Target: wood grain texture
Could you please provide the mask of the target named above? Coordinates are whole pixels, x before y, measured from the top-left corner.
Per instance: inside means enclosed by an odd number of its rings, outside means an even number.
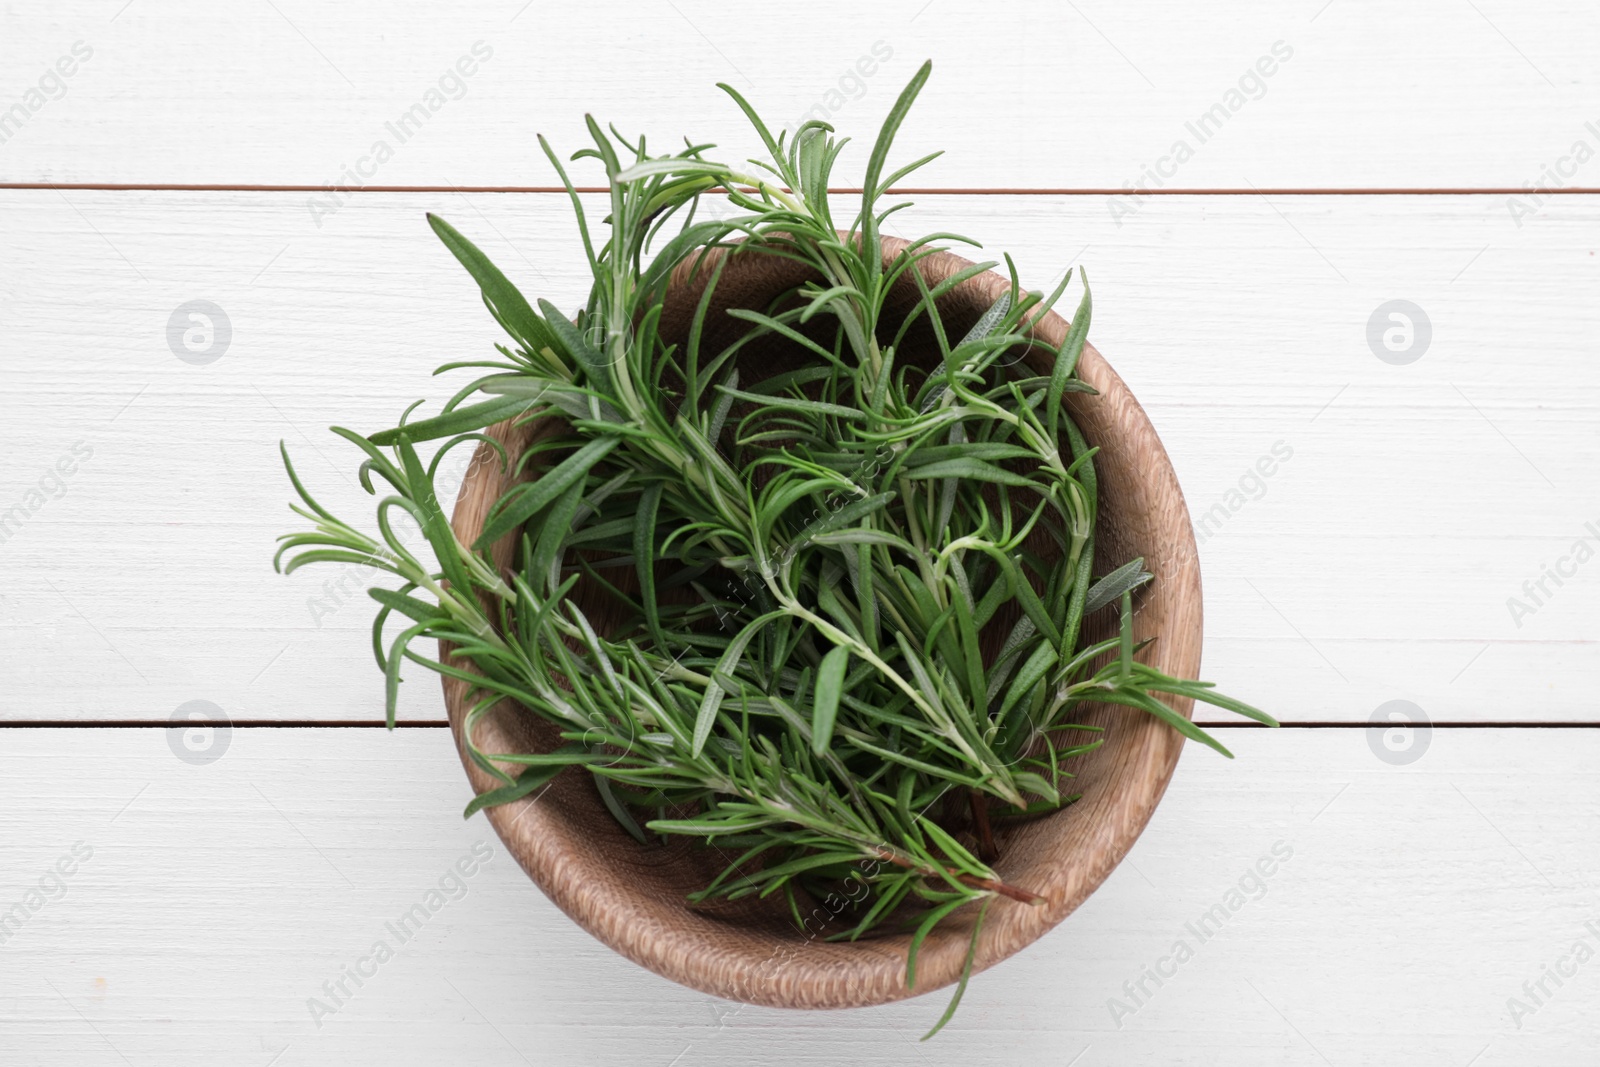
[[[727,81],[749,96],[775,124],[794,123],[814,108],[865,145],[898,92],[926,57],[937,70],[901,138],[906,158],[948,150],[919,184],[947,187],[1121,188],[1155,172],[1160,184],[1189,188],[1523,186],[1551,169],[1560,183],[1600,186],[1600,161],[1555,172],[1578,138],[1596,146],[1599,12],[1583,0],[1430,0],[1396,5],[1370,0],[1233,0],[1220,11],[1171,0],[1014,3],[999,11],[941,0],[753,6],[734,19],[709,0],[572,6],[509,0],[455,4],[447,26],[426,2],[319,4],[304,0],[210,8],[173,0],[88,5],[19,0],[0,13],[0,67],[9,73],[0,102],[10,106],[80,40],[94,55],[0,147],[0,180],[68,182],[113,181],[258,184],[549,185],[555,180],[533,137],[542,131],[567,154],[586,143],[580,116],[588,112],[665,146],[689,135],[746,157],[757,144],[715,82]],[[419,104],[425,118],[402,137],[388,128]],[[783,62],[774,62],[755,43],[782,41]],[[840,177],[860,172],[864,151],[851,153]],[[388,143],[393,155],[378,163],[375,142]],[[474,73],[461,77],[454,66],[465,55]],[[1177,141],[1193,153],[1178,163]]]
[[[499,846],[483,817],[458,818],[469,793],[446,731],[234,729],[225,757],[206,767],[177,761],[160,730],[10,730],[0,751],[0,915],[81,839],[94,853],[0,950],[0,1061],[68,1067],[155,1063],[179,1067],[309,1067],[328,1063],[637,1064],[709,1067],[880,1061],[943,1065],[1026,1061],[1083,1067],[1231,1064],[1265,1067],[1359,1063],[1585,1067],[1600,1053],[1591,1019],[1599,965],[1591,959],[1517,1026],[1506,1004],[1581,940],[1597,944],[1585,923],[1600,919],[1592,841],[1600,828],[1600,731],[1438,730],[1423,758],[1403,768],[1377,760],[1361,730],[1235,731],[1233,763],[1202,750],[1189,751],[1144,835],[1102,888],[1050,934],[974,980],[958,1018],[932,1043],[914,1043],[943,1008],[943,993],[861,1011],[811,1013],[735,1005],[663,980],[604,948],[544,898]],[[405,944],[388,930],[481,840],[494,850]],[[1281,843],[1292,852],[1204,944],[1189,929]],[[1195,954],[1130,1014],[1114,1020],[1108,1004],[1184,939]],[[321,987],[369,955],[380,938],[395,954],[338,1005]],[[315,1025],[308,999],[337,1008]]]
[[[944,228],[983,240],[987,256],[1010,251],[1028,283],[1049,285],[1069,263],[1086,266],[1097,297],[1093,337],[1149,413],[1169,452],[1196,522],[1207,597],[1206,678],[1288,720],[1362,722],[1388,699],[1410,699],[1436,721],[1595,720],[1600,564],[1584,564],[1519,619],[1507,607],[1600,523],[1593,492],[1600,451],[1600,368],[1591,357],[1600,308],[1590,297],[1600,279],[1600,197],[1566,197],[1516,228],[1497,197],[1162,198],[1118,229],[1091,197],[926,197],[892,220],[903,234]],[[312,568],[285,579],[269,568],[273,539],[294,525],[275,443],[282,437],[314,490],[339,513],[370,514],[370,499],[353,484],[356,453],[322,427],[384,428],[415,398],[441,398],[454,386],[429,374],[442,361],[487,355],[498,335],[469,278],[429,233],[421,213],[437,209],[486,249],[526,291],[573,309],[587,290],[569,207],[556,196],[380,195],[353,201],[319,231],[295,194],[70,193],[0,193],[0,338],[7,463],[0,470],[0,512],[26,500],[79,440],[94,451],[0,547],[0,635],[30,652],[0,672],[0,715],[8,719],[166,718],[183,701],[208,698],[234,718],[381,719],[381,680],[371,659],[364,575]],[[1409,367],[1383,364],[1367,346],[1368,317],[1393,298],[1414,300],[1432,320],[1432,347]],[[229,351],[205,367],[179,361],[167,344],[168,315],[196,297],[221,304],[234,324]],[[437,688],[402,685],[406,718],[442,718]]]
[[[606,809],[589,776],[567,772],[540,795],[492,808],[488,818],[510,853],[561,909],[606,944],[659,974],[713,995],[773,1007],[832,1009],[880,1004],[914,995],[905,982],[909,932],[852,943],[826,941],[834,914],[802,891],[800,910],[819,925],[796,929],[783,898],[708,911],[685,906],[686,895],[709,884],[732,858],[681,838],[670,848],[634,842]],[[1000,900],[978,935],[972,970],[983,971],[1032,943],[1076,909],[1108,876],[1136,840],[1165,790],[1184,744],[1180,734],[1144,713],[1120,707],[1087,707],[1075,721],[1104,730],[1102,747],[1072,763],[1076,804],[1002,834],[998,877],[1046,898],[1038,908]],[[1077,375],[1099,393],[1062,398],[1096,455],[1101,504],[1095,529],[1099,560],[1147,559],[1156,579],[1139,595],[1134,639],[1160,638],[1145,654],[1156,669],[1184,678],[1199,673],[1202,591],[1187,511],[1168,457],[1138,402],[1097,351],[1085,344]],[[731,308],[765,309],[808,277],[786,259],[733,254],[723,269],[706,318],[717,325]],[[916,993],[956,982],[965,966],[978,910],[969,907],[940,923],[919,949]],[[485,441],[462,487],[452,520],[459,540],[473,544],[511,479]],[[474,741],[483,752],[550,751],[561,744],[554,727],[508,701],[474,727]],[[681,264],[665,297],[659,335],[668,344],[683,344],[716,256]],[[960,338],[1011,287],[1007,277],[991,272],[967,279],[940,299],[939,310],[951,335]],[[463,762],[476,793],[501,784],[474,763],[463,739],[467,712],[484,694],[448,676],[442,684]],[[739,350],[740,379],[749,384],[803,365],[788,345],[755,343]],[[1022,356],[1032,374],[1048,376],[1069,324],[1052,311],[1034,319],[1029,335],[1040,343]],[[559,419],[500,424],[491,432],[512,457],[561,427]],[[893,332],[918,300],[913,280],[903,276],[886,297],[885,328]],[[897,366],[938,367],[933,339],[911,332],[897,351]],[[973,262],[946,252],[930,257],[917,267],[931,289]],[[615,601],[596,596],[585,611],[603,637],[619,625]],[[516,537],[508,535],[494,546],[496,565],[510,569]],[[737,334],[714,326],[704,339],[707,351],[718,351]],[[889,238],[882,247],[888,269],[906,242]],[[1105,627],[1088,624],[1084,643],[1102,640]],[[1193,700],[1172,699],[1173,709],[1189,717]],[[1047,556],[1056,547],[1041,538],[1029,548]]]

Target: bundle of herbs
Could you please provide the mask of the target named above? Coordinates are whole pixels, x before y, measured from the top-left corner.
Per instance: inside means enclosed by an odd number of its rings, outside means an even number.
[[[745,100],[725,85],[771,154],[747,170],[712,161],[707,144],[660,156],[589,119],[594,146],[573,156],[599,161],[609,181],[608,238],[599,245],[563,164],[540,138],[569,192],[594,284],[575,323],[544,299],[535,308],[471,242],[436,216],[429,223],[481,287],[487,307],[512,340],[496,360],[446,364],[480,372],[435,415],[369,435],[333,428],[366,454],[359,477],[369,493],[386,482],[372,537],[323,509],[283,457],[311,530],[285,536],[275,561],[286,572],[312,562],[362,563],[400,578],[400,588],[374,588],[373,650],[386,678],[389,722],[406,660],[472,686],[464,734],[472,760],[503,784],[471,801],[466,813],[524,797],[570,767],[587,772],[613,816],[632,836],[689,835],[721,848],[731,861],[693,900],[784,894],[800,923],[799,898],[854,880],[868,888],[839,938],[856,939],[886,926],[912,930],[905,981],[915,985],[917,948],[957,908],[979,905],[971,946],[996,899],[1039,905],[1044,899],[997,876],[991,819],[1039,815],[1072,802],[1070,762],[1100,743],[1074,712],[1095,701],[1137,708],[1225,754],[1223,747],[1160,698],[1192,698],[1271,724],[1263,712],[1142,663],[1132,633],[1133,591],[1151,578],[1141,560],[1097,560],[1095,453],[1068,415],[1064,394],[1093,391],[1074,375],[1092,314],[1087,282],[1049,376],[1030,376],[1016,354],[1036,342],[1028,327],[1066,295],[1072,272],[1050,293],[1024,290],[1008,257],[1010,287],[974,326],[954,337],[941,316],[939,297],[997,263],[981,262],[930,285],[920,266],[952,234],[929,234],[884,257],[885,191],[936,156],[888,171],[890,144],[931,68],[924,64],[895,103],[871,149],[859,204],[840,233],[827,186],[843,141],[817,120],[775,137]],[[443,456],[457,446],[488,449],[515,474],[471,545],[457,539],[434,488]],[[710,323],[718,279],[733,257],[776,256],[803,266],[805,280],[765,308],[734,308]],[[549,752],[483,752],[474,741],[474,723],[505,699],[556,725],[563,743]],[[670,342],[659,330],[670,285],[687,276],[702,285],[686,341]],[[484,429],[508,419],[559,426],[512,456]],[[756,379],[737,357],[750,344],[786,346],[789,369]],[[611,625],[599,628],[580,605],[579,582],[612,600]],[[1105,640],[1086,640],[1084,622],[1099,611],[1120,611],[1120,629]],[[911,284],[915,301],[896,323],[885,311],[891,289]],[[509,535],[517,545],[510,567],[496,567],[488,549]],[[432,559],[421,558],[398,516],[414,521]],[[423,637],[453,645],[454,657],[429,658]],[[695,218],[704,197],[720,199],[718,218]]]

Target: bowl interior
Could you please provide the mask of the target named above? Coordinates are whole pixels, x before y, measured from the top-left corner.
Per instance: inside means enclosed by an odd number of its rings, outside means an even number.
[[[568,771],[537,795],[486,811],[499,836],[527,873],[566,913],[615,950],[664,976],[714,995],[770,1006],[832,1008],[876,1004],[939,988],[959,977],[976,909],[964,909],[939,926],[920,950],[917,989],[904,986],[907,934],[890,934],[854,943],[830,943],[824,938],[847,927],[844,897],[809,901],[804,929],[797,929],[786,905],[776,899],[691,908],[684,897],[708,883],[733,857],[686,840],[640,845],[615,823],[587,776]],[[1070,764],[1081,800],[1050,816],[996,830],[1002,856],[994,866],[1005,881],[1043,894],[1050,902],[1037,908],[1002,900],[991,908],[979,942],[974,969],[986,968],[1030,943],[1063,919],[1105,879],[1140,833],[1169,781],[1183,743],[1175,731],[1132,709],[1094,706],[1077,719],[1104,728],[1102,747]],[[1201,621],[1199,578],[1188,514],[1167,456],[1141,408],[1094,348],[1085,346],[1078,373],[1099,395],[1067,394],[1064,401],[1097,455],[1100,495],[1096,574],[1142,554],[1156,577],[1137,599],[1136,637],[1160,639],[1144,653],[1148,661],[1173,674],[1194,677],[1198,671]],[[800,265],[769,256],[738,254],[729,261],[714,292],[705,343],[714,351],[743,325],[721,313],[731,307],[763,308],[806,277]],[[511,752],[555,748],[554,729],[508,701],[477,723],[476,740],[484,751]],[[506,483],[485,444],[462,487],[452,522],[462,539],[473,540]],[[967,280],[940,299],[940,315],[951,338],[961,337],[1009,284],[993,272]],[[684,337],[708,273],[705,263],[696,271],[679,268],[660,327],[668,341]],[[740,353],[741,380],[748,383],[806,362],[792,343],[750,344]],[[1040,345],[1022,355],[1032,373],[1047,373],[1068,324],[1053,312],[1033,324]],[[559,421],[517,427],[502,423],[490,431],[513,452],[539,435],[565,432]],[[889,297],[885,321],[891,333],[918,298],[914,282],[904,277]],[[468,686],[447,677],[444,691],[459,750]],[[930,286],[971,264],[943,252],[924,261],[921,272]],[[925,323],[908,331],[904,353],[933,351]],[[600,629],[611,609],[603,597],[580,598]],[[493,783],[461,750],[474,791]],[[509,563],[513,545],[509,537],[495,547],[496,562]],[[884,239],[886,261],[904,244]],[[1190,702],[1171,699],[1174,709],[1190,715]],[[1110,627],[1109,610],[1096,624]]]

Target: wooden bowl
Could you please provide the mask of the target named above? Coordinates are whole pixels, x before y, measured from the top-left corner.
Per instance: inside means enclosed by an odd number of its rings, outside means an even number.
[[[569,916],[611,948],[666,978],[720,997],[767,1006],[830,1009],[880,1004],[937,989],[960,977],[976,908],[963,909],[941,924],[921,948],[916,990],[905,985],[908,934],[891,934],[853,943],[824,940],[846,924],[820,905],[800,931],[779,899],[691,910],[684,896],[705,885],[731,859],[689,840],[640,845],[613,820],[587,774],[568,770],[541,794],[486,810],[504,845],[538,886]],[[1050,902],[1038,907],[1001,900],[991,909],[977,946],[975,971],[991,966],[1033,942],[1071,913],[1112,871],[1144,828],[1172,775],[1184,742],[1178,733],[1142,711],[1096,705],[1078,719],[1105,729],[1103,746],[1072,763],[1081,799],[1060,811],[1002,831],[997,869],[1004,881],[1043,894]],[[1066,394],[1065,403],[1097,454],[1100,491],[1097,574],[1142,554],[1156,578],[1139,593],[1136,637],[1160,637],[1143,656],[1174,676],[1197,677],[1201,643],[1201,590],[1190,521],[1177,480],[1160,440],[1133,395],[1096,350],[1086,345],[1077,373],[1100,394]],[[710,350],[740,323],[719,313],[731,306],[761,308],[804,277],[798,265],[769,256],[736,255],[719,282],[708,328]],[[530,712],[506,702],[478,722],[476,742],[488,753],[553,749],[554,729]],[[491,450],[483,444],[461,489],[452,524],[463,542],[476,540],[489,508],[507,486]],[[951,335],[959,338],[1007,287],[1007,280],[992,272],[969,279],[941,299],[941,314]],[[660,327],[666,338],[684,335],[706,275],[679,268]],[[466,683],[444,678],[445,697],[455,739],[474,792],[496,785],[465,753],[460,730],[468,704]],[[536,435],[564,432],[562,423],[548,419],[543,425],[498,425],[490,431],[514,455]],[[740,355],[743,382],[775,373],[794,357],[749,346]],[[924,261],[923,274],[932,285],[970,263],[944,252]],[[1058,347],[1069,323],[1052,312],[1034,324],[1034,337]],[[896,326],[916,298],[915,287],[904,278],[884,318]],[[1035,372],[1048,374],[1052,352],[1040,347],[1023,356]],[[513,547],[509,537],[496,548],[496,562],[505,567]],[[1191,701],[1170,699],[1171,707],[1189,716]],[[886,262],[904,244],[884,239]],[[911,353],[918,339],[911,336],[901,351]]]

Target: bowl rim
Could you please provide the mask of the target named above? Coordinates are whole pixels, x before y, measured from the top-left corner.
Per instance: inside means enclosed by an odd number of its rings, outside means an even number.
[[[962,909],[930,936],[920,952],[916,988],[905,986],[904,934],[844,944],[800,937],[763,922],[743,927],[688,909],[682,901],[649,900],[625,876],[628,861],[615,842],[576,832],[542,793],[484,810],[506,849],[551,901],[588,932],[624,956],[675,982],[727,999],[773,1007],[836,1008],[883,1004],[938,989],[959,979],[968,947],[972,909]],[[977,941],[974,974],[1022,950],[1061,922],[1101,885],[1139,837],[1167,788],[1184,745],[1181,734],[1150,716],[1127,709],[1101,708],[1090,716],[1116,725],[1117,747],[1107,742],[1094,777],[1096,789],[1038,823],[1057,824],[1052,835],[1035,835],[1058,859],[1035,864],[1047,877],[1024,884],[1050,898],[1044,906],[995,908]],[[1155,578],[1139,607],[1139,618],[1162,637],[1152,654],[1164,670],[1184,677],[1198,677],[1202,623],[1200,572],[1189,514],[1167,452],[1132,392],[1093,346],[1085,343],[1077,372],[1099,395],[1068,394],[1068,403],[1105,405],[1100,414],[1116,430],[1117,456],[1136,455],[1138,475],[1128,496],[1149,498],[1137,510],[1160,536],[1159,553],[1145,555]],[[474,541],[504,482],[491,445],[480,442],[457,497],[451,524],[466,543]],[[474,793],[500,785],[474,762],[462,739],[469,685],[445,675],[442,682],[453,738]],[[527,738],[499,709],[476,723],[477,739],[485,751],[515,751]],[[930,286],[973,263],[952,252],[940,251],[921,261],[919,267]],[[992,301],[1011,282],[992,270],[968,279],[952,290]],[[1069,324],[1053,310],[1032,322],[1031,335],[1058,347]],[[514,428],[508,420],[485,431],[508,447],[540,431],[533,423]],[[900,239],[882,239],[886,264],[907,244]],[[1192,699],[1173,697],[1165,701],[1179,713],[1192,718]],[[510,536],[494,547],[499,565],[510,558]],[[442,642],[444,662],[471,669]],[[684,285],[689,274],[681,264],[672,285]],[[589,788],[587,781],[567,772],[562,778]],[[739,266],[736,260],[723,273],[724,286]],[[1088,863],[1065,865],[1068,852]]]

